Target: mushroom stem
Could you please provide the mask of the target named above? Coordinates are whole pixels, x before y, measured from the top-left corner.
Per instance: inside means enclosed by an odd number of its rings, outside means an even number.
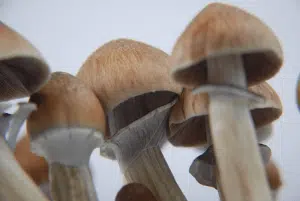
[[[251,117],[248,105],[248,100],[230,95],[211,92],[209,95],[209,115],[210,125],[216,158],[218,166],[220,185],[226,201],[254,201],[258,200],[271,201],[271,194],[269,189],[265,172],[262,160],[260,156],[253,121]],[[246,77],[241,56],[231,55],[208,59],[208,83],[231,85],[242,88],[247,88]]]
[[[215,168],[216,180],[216,186],[219,196],[220,200],[222,201],[226,200],[224,198],[224,195],[221,188],[220,187],[219,175],[218,170],[219,169]],[[210,130],[209,125],[209,119],[207,118],[205,118],[206,135],[206,137],[208,146],[212,145],[212,139]]]
[[[0,156],[1,160],[0,165],[0,198],[4,197],[8,200],[36,201],[49,201],[43,194],[40,190],[24,171],[22,169],[18,164],[13,154],[4,139],[0,135]]]
[[[109,114],[110,131],[114,133],[111,138],[100,146],[101,155],[116,159],[127,182],[136,182],[144,185],[151,190],[157,200],[164,201],[186,201],[186,199],[178,185],[161,151],[161,146],[165,141],[166,129],[170,108],[174,105],[177,100],[172,93],[171,99],[173,99],[168,103],[151,111],[151,105],[154,102],[159,100],[159,97],[151,99],[148,98],[144,105],[138,99],[146,97],[137,97],[126,102],[114,109],[113,113]],[[125,122],[131,119],[138,119],[130,123]],[[137,110],[129,108],[138,108]]]
[[[159,147],[151,147],[142,151],[139,155],[127,168],[124,172],[124,175],[128,183],[135,182],[143,184],[149,188],[157,199],[163,201],[168,201],[172,200],[177,201],[187,201],[183,194],[169,168]]]
[[[97,197],[94,188],[92,179],[91,174],[87,165],[79,167],[74,167],[70,166],[62,165],[58,163],[50,163],[50,176],[51,194],[54,201],[82,201],[80,200],[89,201],[97,201]]]

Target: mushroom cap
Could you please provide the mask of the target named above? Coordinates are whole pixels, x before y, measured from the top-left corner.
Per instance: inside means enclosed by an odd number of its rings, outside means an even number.
[[[216,171],[217,171],[216,164],[216,160],[215,158],[213,146],[212,145],[208,147],[208,148],[203,154],[199,156],[195,159],[190,167],[190,172],[200,184],[207,186],[212,187],[217,189],[216,176],[217,178]],[[262,157],[263,163],[267,165],[269,163],[271,156],[271,150],[268,146],[261,144],[259,144],[260,153]]]
[[[208,94],[192,94],[191,90],[185,88],[182,93],[178,102],[173,106],[169,119],[169,129],[167,133],[168,139],[174,146],[186,146],[186,147],[206,145],[207,140],[206,139],[206,118],[208,118],[208,105],[209,101]],[[274,89],[266,82],[261,83],[261,84],[253,86],[249,88],[250,91],[262,96],[265,98],[265,102],[262,104],[249,104],[249,106],[254,123],[255,127],[258,128],[270,124],[281,116],[282,112],[282,105],[280,99]],[[265,139],[268,136],[264,136]]]
[[[178,39],[173,49],[171,57],[171,63],[173,67],[172,72],[172,78],[186,88],[193,88],[203,84],[207,83],[207,59],[220,56],[233,55],[242,55],[247,82],[249,86],[255,85],[272,77],[278,72],[283,62],[283,53],[279,42],[272,30],[259,19],[251,14],[239,8],[221,3],[212,3],[205,7],[192,21]]]
[[[273,190],[277,190],[282,186],[282,182],[279,170],[276,165],[275,165],[273,161],[271,161],[267,164],[266,168],[268,179],[269,184],[271,189]]]
[[[50,71],[48,66],[36,48],[31,44],[22,36],[12,29],[0,21],[0,87],[1,85],[0,101],[5,101],[18,98],[22,98],[28,96],[37,91],[46,83],[49,77]]]
[[[29,101],[37,104],[37,110],[31,113],[27,121],[27,130],[32,140],[43,132],[55,128],[70,128],[74,127],[87,128],[91,128],[104,133],[106,128],[105,117],[104,111],[99,101],[93,91],[77,78],[67,73],[61,72],[52,73],[51,77],[47,84],[41,88],[41,90],[31,96]]]
[[[171,68],[169,61],[169,56],[163,51],[144,43],[128,39],[118,39],[106,43],[89,56],[79,71],[77,77],[79,78],[92,88],[107,110],[110,111],[118,105],[130,98],[150,92],[161,91],[170,91],[179,94],[182,90],[180,86],[173,81],[169,75]]]
[[[30,176],[37,185],[40,185],[46,182],[48,182],[48,172],[49,170],[47,161],[42,157],[40,157],[31,152],[30,144],[30,140],[27,134],[25,136],[21,138],[21,140],[17,143],[14,155],[16,159],[25,172]]]
[[[115,201],[155,201],[157,200],[152,193],[147,187],[142,184],[138,183],[130,183],[128,184],[123,186],[119,191],[116,196]]]

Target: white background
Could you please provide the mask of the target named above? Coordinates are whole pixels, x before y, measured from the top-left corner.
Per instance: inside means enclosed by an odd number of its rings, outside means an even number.
[[[41,51],[52,68],[52,71],[63,71],[75,74],[89,54],[104,43],[116,38],[125,37],[142,41],[162,49],[170,54],[173,45],[178,37],[189,22],[209,1],[199,0],[155,0],[147,1],[131,0],[121,1],[87,0],[83,1],[59,0],[0,0],[0,19],[24,35]],[[300,172],[300,124],[300,115],[297,109],[295,93],[299,70],[300,44],[300,1],[296,0],[274,1],[275,0],[255,1],[237,0],[235,1],[222,1],[241,7],[258,16],[273,29],[281,41],[285,56],[285,62],[281,71],[269,82],[281,97],[284,107],[284,114],[275,124],[274,136],[266,142],[272,149],[274,159],[280,166],[284,181],[284,185],[280,197],[280,201],[300,201]],[[219,200],[217,192],[213,189],[201,186],[188,173],[189,166],[195,157],[199,155],[199,151],[188,149],[183,149],[167,146],[164,153],[177,181],[189,201],[204,200],[215,201]],[[97,150],[92,153],[91,166],[99,200],[110,201],[114,200],[115,195],[122,185],[122,179],[116,162],[103,159],[99,157]]]

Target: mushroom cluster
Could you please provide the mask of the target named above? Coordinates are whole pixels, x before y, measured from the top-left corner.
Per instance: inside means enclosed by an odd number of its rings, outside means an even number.
[[[16,145],[17,135],[23,123],[31,112],[36,109],[36,105],[32,103],[17,103],[18,109],[15,113],[11,114],[5,111],[13,106],[9,101],[14,99],[26,97],[40,89],[47,81],[49,77],[50,71],[49,67],[37,49],[27,41],[24,37],[8,26],[0,21],[0,107],[1,114],[0,119],[0,159],[0,199],[2,200],[47,201],[47,199],[34,182],[19,164],[14,156],[14,152]]]
[[[170,55],[159,49],[143,42],[125,38],[112,40],[102,45],[87,57],[75,76],[62,71],[52,72],[39,51],[17,32],[0,21],[0,161],[0,200],[48,201],[97,201],[93,178],[89,166],[89,162],[92,151],[99,147],[99,156],[117,161],[124,178],[124,184],[115,197],[115,201],[187,201],[186,197],[180,188],[163,154],[164,145],[170,142],[173,146],[180,147],[206,149],[186,168],[199,184],[211,187],[217,190],[222,201],[275,201],[282,184],[280,171],[271,156],[271,149],[262,143],[271,137],[273,124],[282,114],[281,100],[275,91],[266,81],[277,74],[283,64],[283,53],[279,42],[272,30],[259,19],[246,11],[230,5],[219,3],[212,3],[199,12],[178,38]],[[17,103],[18,109],[12,114],[6,111],[14,105],[8,101],[29,96],[29,101]],[[26,120],[26,134],[17,142],[17,138],[21,127]]]

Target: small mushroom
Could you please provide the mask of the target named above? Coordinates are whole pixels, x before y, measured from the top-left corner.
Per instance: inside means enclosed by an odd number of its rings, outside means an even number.
[[[277,167],[273,161],[272,160],[267,164],[266,169],[267,172],[269,185],[272,190],[272,196],[274,201],[278,200],[277,197],[278,197],[278,193],[282,185],[282,182],[279,169]]]
[[[93,89],[99,99],[104,105],[107,115],[109,127],[109,132],[106,136],[106,141],[100,148],[101,154],[111,159],[117,159],[121,170],[125,177],[127,182],[136,182],[144,185],[151,190],[157,199],[163,201],[178,200],[186,200],[165,160],[160,148],[165,141],[168,122],[169,111],[176,101],[182,89],[171,80],[169,76],[170,70],[169,57],[165,52],[144,43],[127,39],[118,39],[105,44],[94,52],[83,65],[77,75],[82,80]]]
[[[31,152],[30,141],[29,137],[26,133],[19,141],[16,145],[15,151],[14,154],[16,159],[25,172],[26,172],[35,183],[38,187],[39,186],[42,190],[48,197],[50,200],[49,181],[48,177],[49,173],[49,170],[47,161],[42,157],[40,157]]]
[[[217,170],[217,166],[214,154],[213,145],[211,145],[204,153],[196,158],[191,165],[189,171],[194,178],[201,184],[207,186],[217,189],[217,176],[216,172]],[[271,151],[269,147],[265,145],[261,144],[259,144],[260,152],[261,155],[264,163],[266,166],[270,160],[271,155]]]
[[[210,128],[220,175],[220,186],[224,194],[224,198],[231,201],[258,200],[271,201],[271,194],[268,188],[268,184],[256,139],[254,124],[249,111],[249,100],[262,101],[264,100],[248,91],[248,87],[258,84],[272,77],[279,71],[283,61],[283,53],[279,41],[270,28],[256,17],[239,8],[221,3],[212,3],[205,7],[192,21],[179,38],[173,49],[171,58],[173,67],[172,78],[184,87],[193,89],[195,93],[208,93],[209,99],[208,107]]]
[[[192,176],[201,184],[207,186],[212,187],[218,190],[218,176],[213,148],[211,145],[205,152],[205,153],[197,157],[193,162],[189,170]],[[265,167],[265,169],[270,188],[272,193],[273,201],[275,201],[277,196],[278,191],[281,185],[280,175],[277,168],[271,160],[271,150],[267,145],[259,144],[260,151]],[[222,197],[221,192],[219,191],[221,199]]]
[[[91,152],[101,144],[103,134],[105,131],[105,118],[103,109],[97,98],[92,91],[77,78],[67,73],[59,72],[54,72],[47,84],[39,91],[30,97],[30,102],[37,104],[37,110],[31,113],[27,121],[27,131],[31,140],[31,148],[32,152],[46,159],[49,165],[49,175],[51,194],[53,200],[66,201],[80,200],[93,201],[97,200],[90,171],[88,165]]]
[[[22,36],[12,29],[0,21],[0,99],[0,108],[1,113],[0,120],[0,160],[0,197],[7,200],[37,201],[46,201],[47,199],[28,176],[17,163],[13,155],[12,151],[15,147],[16,139],[20,128],[30,112],[35,109],[35,105],[27,103],[18,103],[19,109],[13,114],[2,113],[7,109],[13,105],[2,101],[8,101],[13,99],[25,97],[36,91],[45,84],[48,78],[50,71],[49,67],[43,59],[40,53]]]
[[[115,201],[157,201],[157,200],[149,189],[145,186],[139,183],[129,183],[121,188],[119,192],[118,192],[116,196]]]
[[[208,108],[209,106],[209,99],[208,94],[193,94],[191,90],[187,89],[184,89],[178,101],[171,110],[169,121],[169,131],[167,134],[169,142],[175,146],[192,147],[206,147],[210,146],[209,140],[210,136],[210,132],[208,120],[209,112]],[[250,87],[249,91],[264,97],[265,101],[261,104],[255,103],[249,103],[248,106],[250,110],[254,125],[257,130],[256,134],[258,143],[269,138],[270,138],[272,128],[271,123],[278,119],[282,114],[282,104],[276,92],[266,81],[260,84]]]

